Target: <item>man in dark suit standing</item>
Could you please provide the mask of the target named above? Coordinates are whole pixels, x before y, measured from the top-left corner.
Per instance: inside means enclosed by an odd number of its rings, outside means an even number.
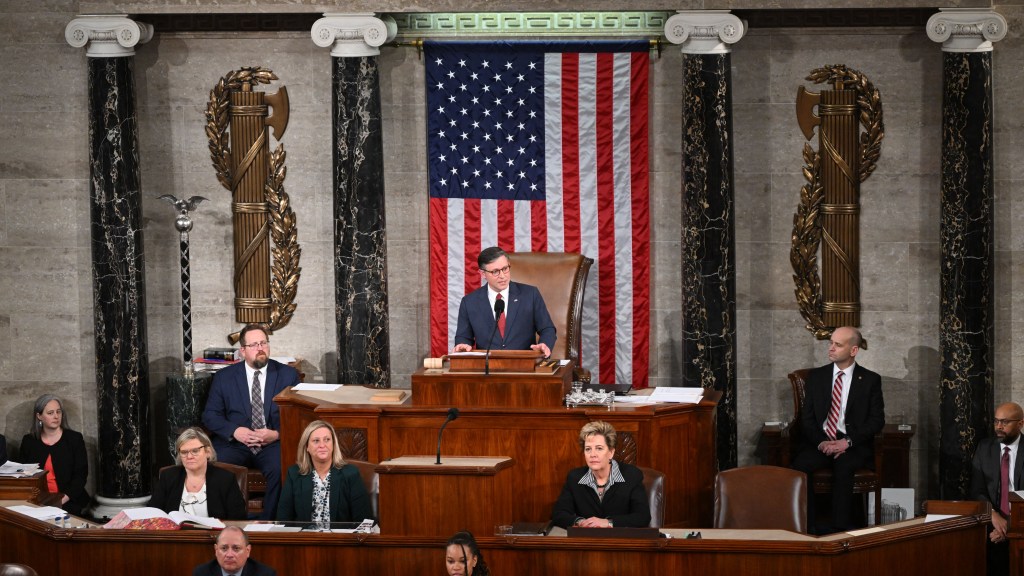
[[[235,526],[228,526],[219,533],[214,545],[216,559],[200,565],[194,569],[193,576],[277,576],[275,570],[255,560],[249,558],[251,547],[246,534],[239,528]]]
[[[973,458],[970,491],[968,497],[977,500],[989,502],[992,506],[990,530],[987,549],[988,575],[1009,574],[1009,547],[1007,537],[1007,523],[1010,513],[1008,495],[1013,492],[1024,487],[1024,461],[1019,451],[1022,425],[1024,427],[1024,411],[1017,403],[1005,403],[996,408],[994,416],[994,427],[995,437],[986,438],[980,441]]]
[[[831,515],[833,526],[819,529],[820,533],[852,529],[851,512],[854,474],[857,469],[872,466],[874,457],[874,437],[884,427],[884,405],[880,376],[856,363],[855,358],[859,351],[867,346],[858,329],[851,327],[841,327],[834,330],[830,340],[829,358],[833,363],[812,370],[806,381],[801,426],[804,439],[804,446],[793,463],[794,468],[810,476],[819,469],[831,468],[833,475]],[[808,511],[810,523],[814,527],[813,484],[808,481]]]
[[[213,445],[220,460],[228,463],[259,468],[266,479],[266,489],[262,519],[274,519],[280,491],[281,462],[279,436],[280,424],[279,409],[272,399],[287,387],[299,384],[297,370],[269,358],[270,351],[268,337],[262,327],[248,324],[240,333],[240,345],[244,361],[220,370],[214,377],[202,419],[205,426],[211,433]]]
[[[454,352],[465,352],[473,349],[522,350],[532,349],[542,352],[545,357],[550,355],[557,336],[555,328],[540,292],[536,287],[511,281],[511,266],[506,252],[497,246],[482,250],[477,260],[479,269],[487,284],[465,296],[460,305],[455,341]],[[505,312],[495,314],[495,305],[500,299]]]

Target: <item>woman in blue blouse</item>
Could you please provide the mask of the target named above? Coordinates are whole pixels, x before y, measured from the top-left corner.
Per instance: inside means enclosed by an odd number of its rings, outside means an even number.
[[[373,517],[370,499],[356,466],[345,465],[334,428],[326,422],[318,420],[312,422],[305,428],[298,445],[298,462],[288,468],[277,511],[277,519],[322,522],[357,522]]]

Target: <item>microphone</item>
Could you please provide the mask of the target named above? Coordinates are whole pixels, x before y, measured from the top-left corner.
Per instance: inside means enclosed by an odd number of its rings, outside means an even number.
[[[459,412],[457,408],[452,407],[448,411],[447,416],[438,433],[437,450],[437,456],[436,465],[441,465],[441,444],[442,434],[444,429],[448,423],[458,418]]]
[[[494,333],[497,330],[498,324],[497,320],[505,310],[505,303],[504,299],[496,299],[494,306],[495,320],[495,325],[488,339],[488,346],[485,353],[485,376],[489,374],[489,356]]]

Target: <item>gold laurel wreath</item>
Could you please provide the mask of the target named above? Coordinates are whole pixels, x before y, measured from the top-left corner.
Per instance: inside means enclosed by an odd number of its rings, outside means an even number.
[[[800,200],[794,219],[790,260],[794,271],[795,293],[800,312],[807,323],[806,327],[818,339],[828,339],[835,327],[826,326],[822,317],[821,285],[817,265],[817,254],[821,239],[821,228],[819,222],[820,206],[824,198],[824,189],[820,182],[820,155],[805,142],[803,150],[805,184],[801,187]],[[858,173],[859,182],[865,181],[873,172],[880,156],[881,142],[884,137],[883,111],[879,92],[863,73],[843,65],[834,65],[813,70],[805,79],[817,84],[828,82],[834,84],[841,83],[845,89],[856,89],[860,124],[864,130],[860,136],[860,153]]]
[[[270,232],[274,246],[272,250],[271,307],[271,320],[267,328],[268,334],[287,325],[290,321],[296,308],[294,301],[301,272],[300,262],[301,250],[297,240],[296,218],[291,208],[289,195],[285,192],[283,183],[286,175],[284,144],[279,145],[269,156],[270,172],[264,188],[265,199],[270,207]],[[233,192],[233,177],[230,164],[230,142],[228,130],[230,91],[239,90],[246,84],[253,88],[260,84],[269,84],[278,78],[270,69],[258,67],[246,67],[226,73],[210,92],[206,113],[206,131],[211,158],[218,180],[229,192]],[[232,344],[238,340],[238,332],[228,336]]]

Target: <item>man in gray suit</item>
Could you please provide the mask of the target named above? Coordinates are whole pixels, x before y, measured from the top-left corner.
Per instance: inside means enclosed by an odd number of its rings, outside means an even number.
[[[996,408],[994,418],[994,430],[995,436],[981,440],[973,457],[971,484],[969,497],[992,504],[991,523],[987,550],[988,564],[988,574],[1009,574],[1009,548],[1006,534],[1009,515],[1008,494],[1024,487],[1023,473],[1024,461],[1019,450],[1021,430],[1024,425],[1024,412],[1020,405],[1011,402],[1003,404]]]

